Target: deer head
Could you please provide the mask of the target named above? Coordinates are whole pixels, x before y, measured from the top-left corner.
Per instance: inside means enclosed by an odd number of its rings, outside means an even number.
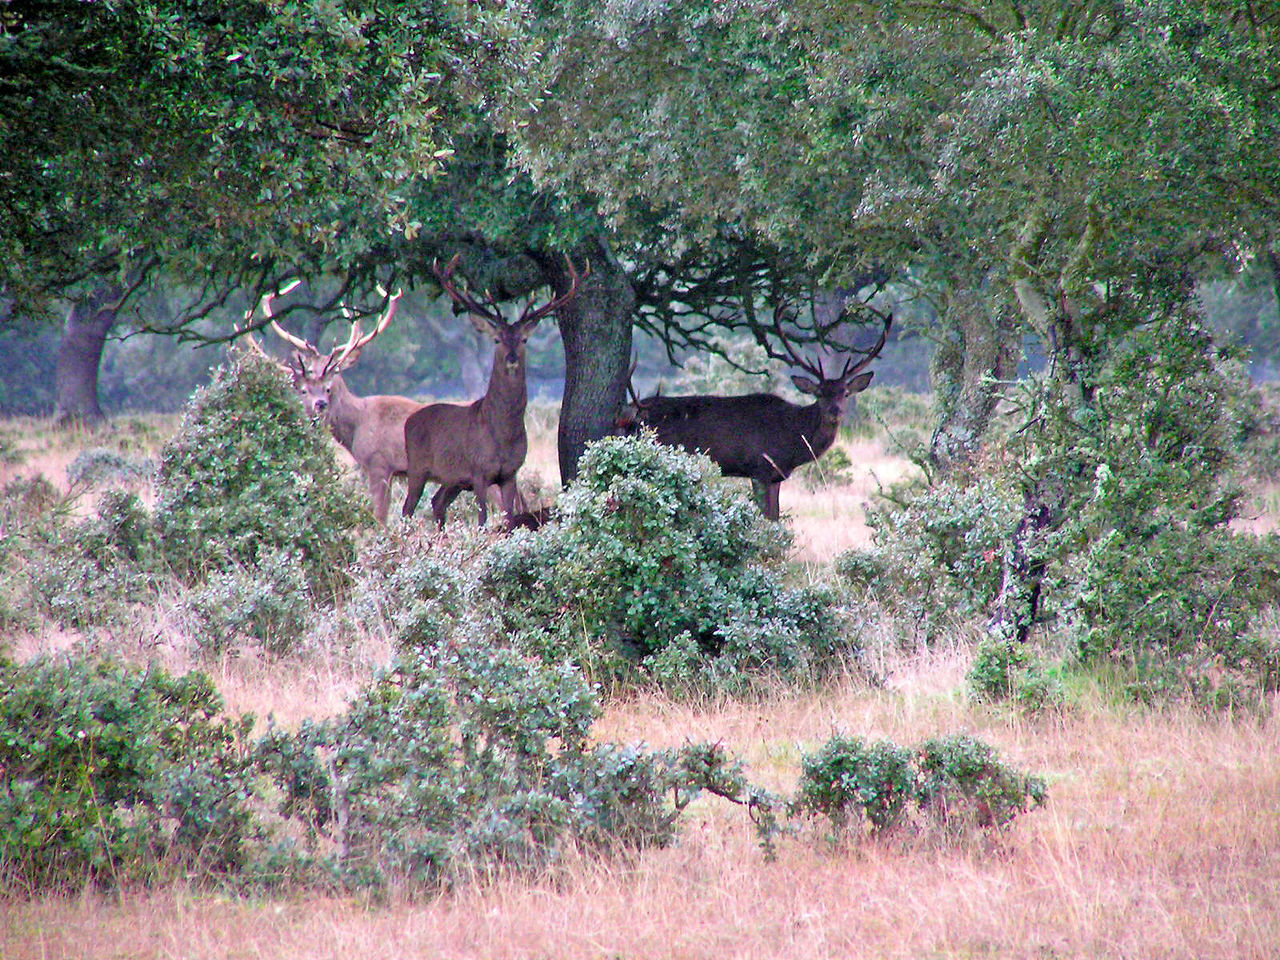
[[[792,375],[791,381],[799,391],[815,398],[823,418],[830,423],[839,424],[847,414],[850,400],[854,395],[866,389],[873,377],[875,372],[861,372],[879,355],[887,340],[893,320],[892,315],[886,316],[881,336],[871,349],[855,351],[863,356],[855,363],[855,357],[847,358],[839,376],[827,377],[820,358],[813,364],[797,354],[782,331],[781,320],[786,306],[782,305],[774,312],[774,327],[778,334],[778,339],[786,352],[785,358],[769,349],[770,356],[788,360],[812,376]]]
[[[359,322],[351,319],[351,311],[343,306],[344,315],[352,322],[348,340],[325,355],[309,342],[288,332],[273,317],[271,303],[274,298],[286,294],[300,282],[296,280],[281,291],[264,295],[256,306],[247,313],[246,320],[251,322],[255,313],[260,310],[276,334],[294,347],[287,364],[279,364],[289,372],[295,389],[301,394],[308,412],[313,416],[323,416],[332,404],[335,389],[341,389],[339,379],[342,371],[354,365],[363,349],[388,326],[395,313],[402,291],[388,298],[387,305],[372,332],[362,337]],[[250,336],[249,341],[261,354],[265,352],[255,338]],[[380,285],[379,292],[384,298],[389,296]]]
[[[464,308],[476,330],[496,342],[495,373],[500,365],[509,374],[518,374],[524,362],[526,344],[533,331],[543,317],[565,305],[576,297],[582,280],[590,274],[590,263],[586,265],[583,274],[579,275],[569,257],[565,258],[570,280],[569,289],[562,295],[535,308],[535,297],[531,295],[519,318],[508,323],[493,298],[487,294],[483,303],[476,300],[465,290],[458,288],[453,280],[453,274],[462,254],[456,254],[442,270],[437,263],[432,266],[443,288],[455,302]]]

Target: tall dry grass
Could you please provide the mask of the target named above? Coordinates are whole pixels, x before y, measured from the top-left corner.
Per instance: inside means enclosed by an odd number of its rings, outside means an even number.
[[[831,845],[815,825],[781,842],[776,862],[764,859],[741,811],[712,800],[698,802],[674,847],[609,860],[577,856],[538,879],[493,877],[425,901],[395,896],[380,905],[343,897],[244,900],[175,887],[105,897],[93,894],[0,904],[0,955],[13,960],[120,958],[584,958],[1081,957],[1264,960],[1280,950],[1280,817],[1280,727],[1274,722],[1207,718],[1188,711],[1136,711],[1095,703],[1034,723],[1004,711],[976,709],[953,692],[961,664],[953,653],[902,661],[897,688],[874,691],[852,680],[810,695],[780,695],[764,703],[693,707],[646,697],[610,707],[600,735],[663,744],[717,738],[744,757],[754,778],[781,786],[794,778],[800,754],[839,730],[912,742],[944,731],[967,730],[995,744],[1012,761],[1049,777],[1051,801],[992,842],[955,847],[928,838],[863,845]]]
[[[865,638],[885,683],[875,688],[853,674],[811,691],[778,690],[765,699],[692,704],[646,694],[609,704],[595,731],[601,739],[663,746],[717,739],[744,761],[751,781],[782,791],[794,786],[802,757],[838,732],[912,743],[942,733],[969,732],[995,745],[1009,762],[1049,779],[1050,802],[990,842],[949,845],[927,836],[870,844],[832,845],[816,823],[781,841],[776,861],[765,860],[743,811],[708,797],[695,803],[674,846],[622,858],[572,857],[542,877],[490,877],[426,900],[397,895],[376,904],[354,897],[289,895],[250,900],[177,885],[105,895],[91,892],[0,902],[0,957],[10,960],[216,958],[646,958],[1090,958],[1263,960],[1280,956],[1280,724],[1272,718],[1207,716],[1183,707],[1146,711],[1115,704],[1098,691],[1081,690],[1069,710],[1032,720],[1012,711],[975,705],[962,694],[968,644],[921,652],[896,649],[887,632]],[[214,677],[232,709],[274,714],[285,725],[337,711],[389,652],[385,640],[365,636],[343,651],[282,663],[230,656],[197,664]],[[783,503],[797,534],[797,555],[818,570],[834,553],[867,540],[859,502],[874,485],[871,468],[887,483],[908,467],[872,441],[849,449],[855,466],[853,487],[808,492],[798,483],[783,484]],[[64,470],[75,448],[33,422],[22,464],[1,467],[3,473]],[[536,430],[531,464],[556,479],[552,419]],[[77,639],[53,633],[24,641],[23,656]]]

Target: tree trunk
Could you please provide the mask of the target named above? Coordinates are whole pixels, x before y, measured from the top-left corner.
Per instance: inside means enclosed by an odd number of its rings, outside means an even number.
[[[115,322],[118,308],[124,289],[118,285],[104,285],[94,289],[84,299],[73,304],[68,314],[57,356],[55,372],[55,421],[60,424],[75,422],[89,424],[101,423],[106,419],[98,401],[98,377],[106,337]]]
[[[999,304],[977,290],[948,290],[942,316],[944,341],[939,345],[931,364],[930,375],[939,411],[939,423],[931,440],[930,461],[940,474],[945,475],[969,463],[980,447],[1002,394],[1002,383],[1014,378],[1020,354],[1017,318],[1005,310],[992,317],[991,306],[1000,311]]]
[[[581,270],[582,260],[590,259],[591,271],[576,298],[557,313],[565,352],[565,381],[558,433],[559,461],[562,483],[568,484],[577,474],[578,462],[587,444],[615,431],[617,415],[625,399],[631,348],[635,294],[630,281],[603,242],[594,242],[575,252],[575,260]],[[559,295],[568,285],[562,277],[555,286]]]

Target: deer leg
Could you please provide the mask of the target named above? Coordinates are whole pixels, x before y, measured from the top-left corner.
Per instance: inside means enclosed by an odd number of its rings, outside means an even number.
[[[472,489],[476,497],[479,515],[478,524],[482,529],[487,523],[488,485],[487,478],[477,477],[473,480]]]
[[[506,521],[509,528],[515,514],[517,501],[523,500],[519,495],[515,477],[511,477],[499,484],[501,502]]]
[[[427,480],[426,474],[418,475],[410,473],[408,478],[406,499],[402,511],[402,515],[407,518],[413,515],[424,490]],[[433,500],[433,511],[434,509],[434,498]]]
[[[449,485],[441,485],[433,495],[431,503],[433,515],[439,527],[443,529],[445,525],[446,513],[448,508],[465,487],[459,484],[451,484]]]
[[[368,479],[371,496],[373,503],[373,512],[379,523],[385,526],[389,509],[390,484],[391,480],[390,475],[382,476],[369,475]]]
[[[763,481],[752,478],[753,492],[761,508],[763,514],[768,520],[780,520],[780,509],[779,498],[781,481]]]

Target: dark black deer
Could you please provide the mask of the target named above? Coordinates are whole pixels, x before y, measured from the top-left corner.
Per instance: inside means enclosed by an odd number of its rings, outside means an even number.
[[[646,426],[654,430],[659,442],[707,454],[726,476],[750,478],[766,518],[777,520],[780,516],[779,499],[780,485],[799,466],[818,458],[832,446],[852,396],[868,387],[874,372],[860,372],[881,353],[893,320],[889,316],[879,340],[856,365],[850,357],[837,377],[826,377],[820,361],[815,366],[797,356],[785,339],[781,340],[791,362],[817,377],[793,376],[792,381],[800,391],[816,398],[808,405],[795,405],[773,394],[761,393],[742,396],[654,396],[640,400],[633,397],[635,412],[621,421],[624,429]]]
[[[479,522],[482,527],[487,521],[487,489],[497,484],[508,526],[512,525],[517,494],[516,475],[528,452],[524,415],[527,403],[526,370],[526,342],[541,318],[565,305],[577,295],[581,280],[591,272],[589,264],[581,277],[568,261],[570,285],[566,293],[535,309],[532,297],[518,320],[508,324],[491,298],[483,305],[455,286],[451,277],[459,259],[458,255],[442,270],[435,270],[443,287],[457,303],[466,308],[475,327],[496,342],[493,363],[486,395],[469,404],[438,403],[427,405],[410,415],[404,423],[404,439],[408,463],[408,492],[402,514],[407,517],[413,514],[428,480],[441,484],[431,500],[434,519],[443,528],[448,505],[464,490],[473,490],[479,505]]]

